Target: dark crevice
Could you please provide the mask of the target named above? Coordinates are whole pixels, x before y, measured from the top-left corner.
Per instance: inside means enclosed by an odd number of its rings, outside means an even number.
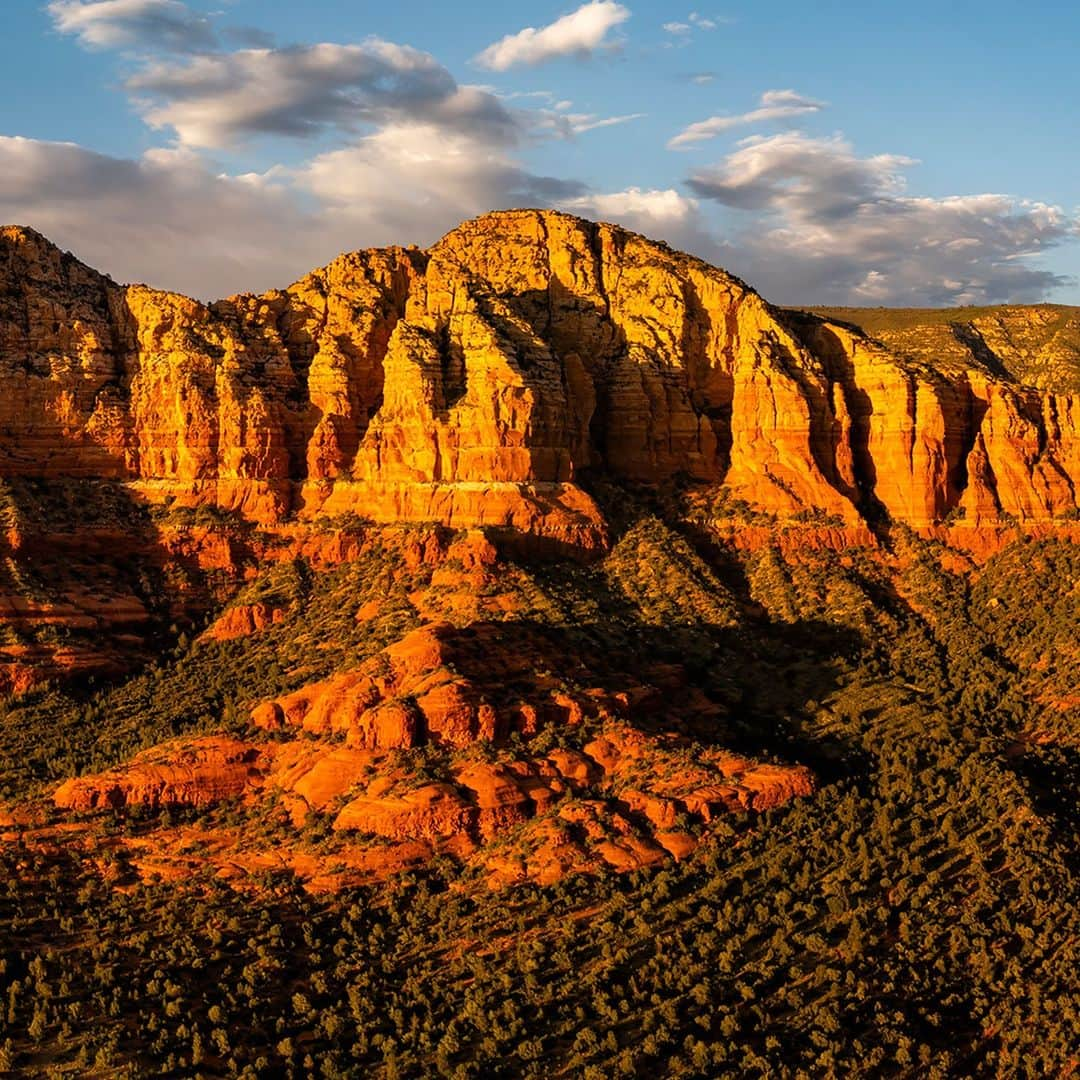
[[[951,485],[953,497],[947,509],[951,509],[960,502],[970,482],[968,461],[974,449],[988,406],[986,402],[976,396],[968,384],[965,388],[967,396],[967,413],[962,433],[959,460],[954,472]]]
[[[464,354],[459,344],[452,339],[449,323],[445,323],[436,330],[434,339],[440,362],[443,404],[446,409],[450,409],[464,397],[467,389],[467,381]]]
[[[957,341],[967,349],[981,366],[997,377],[1011,382],[1015,381],[1014,377],[1006,366],[987,344],[979,331],[972,323],[950,323],[950,330]]]

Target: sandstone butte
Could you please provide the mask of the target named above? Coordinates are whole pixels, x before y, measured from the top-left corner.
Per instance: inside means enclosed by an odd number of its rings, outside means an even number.
[[[1080,468],[1080,396],[1054,387],[1031,388],[974,347],[937,368],[898,346],[896,352],[845,322],[774,308],[734,276],[618,228],[548,211],[506,211],[466,222],[428,250],[393,248],[348,253],[284,290],[204,304],[139,285],[119,286],[26,228],[0,229],[0,476],[117,477],[150,501],[216,505],[266,524],[350,512],[375,521],[436,521],[451,527],[487,526],[539,544],[580,551],[605,544],[604,518],[578,480],[591,471],[630,482],[663,483],[678,478],[718,488],[761,511],[790,518],[809,512],[854,530],[881,513],[921,531],[936,531],[967,547],[1007,525],[1045,531],[1077,515]]]

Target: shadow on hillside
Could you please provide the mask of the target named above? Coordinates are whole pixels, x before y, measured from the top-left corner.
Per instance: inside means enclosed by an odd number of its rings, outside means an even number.
[[[598,688],[613,695],[642,686],[647,692],[633,695],[627,721],[650,732],[675,732],[753,756],[808,764],[826,781],[861,768],[853,748],[818,738],[810,725],[815,705],[835,690],[848,658],[859,654],[863,644],[853,633],[823,622],[780,623],[769,620],[752,601],[743,569],[734,555],[680,521],[667,522],[691,540],[700,557],[736,599],[741,614],[736,626],[689,618],[661,626],[613,584],[601,564],[532,563],[529,569],[551,597],[568,588],[571,610],[576,603],[591,613],[578,620],[480,622],[454,631],[448,644],[453,668],[497,695],[528,686],[539,670],[578,689]],[[65,488],[28,482],[14,486],[22,518],[38,530],[38,541],[27,549],[24,560],[49,590],[58,591],[67,581],[62,544],[70,544],[69,567],[91,591],[135,599],[147,615],[137,627],[97,625],[77,632],[101,645],[115,639],[124,663],[114,674],[132,676],[145,664],[167,660],[160,678],[165,679],[186,603],[193,603],[208,574],[195,553],[163,541],[162,527],[145,505],[123,486],[80,482]],[[602,492],[616,541],[654,510],[641,493],[607,485]],[[90,701],[95,686],[87,679],[71,683],[66,696]],[[55,760],[72,756],[66,744],[48,751]],[[50,776],[55,765],[44,761],[34,772]],[[57,530],[64,521],[79,523],[63,535]],[[243,558],[243,530],[234,539]],[[93,719],[107,730],[110,716]]]
[[[686,670],[689,686],[700,691],[722,711],[723,721],[689,733],[708,742],[711,738],[741,752],[758,756],[772,754],[811,765],[824,780],[868,773],[872,763],[865,751],[834,736],[823,737],[812,722],[819,703],[827,699],[866,653],[868,643],[856,630],[820,619],[785,621],[771,618],[753,596],[745,566],[735,550],[679,512],[679,500],[672,490],[616,484],[600,473],[585,476],[584,485],[600,506],[609,524],[613,548],[647,520],[654,519],[675,538],[684,541],[735,602],[739,613],[736,627],[688,618],[657,627],[597,566],[578,571],[600,610],[611,616],[608,624],[576,626],[567,630],[572,646],[589,650],[598,671],[616,657],[621,670],[642,671],[655,664],[677,664]]]
[[[160,515],[121,481],[107,479],[14,477],[0,480],[0,515],[4,532],[0,544],[0,693],[23,690],[38,683],[58,683],[76,695],[101,681],[131,675],[175,646],[179,634],[190,630],[221,601],[222,570],[213,565],[214,558],[238,564],[252,560],[243,525],[213,510],[191,511],[170,515],[166,528]],[[195,538],[209,530],[218,534],[206,550]]]
[[[149,507],[120,481],[85,478],[16,478],[0,480],[0,798],[26,793],[36,785],[68,774],[108,742],[113,718],[102,702],[102,690],[122,686],[171,655],[179,640],[216,602],[212,569],[199,563],[203,555],[182,529],[169,540]]]
[[[594,689],[626,700],[621,717],[633,727],[648,733],[683,736],[704,745],[717,745],[752,757],[808,764],[826,782],[862,769],[863,759],[844,743],[813,736],[807,732],[812,706],[837,688],[843,658],[860,649],[857,636],[822,621],[780,625],[763,622],[735,627],[706,624],[659,626],[645,623],[626,601],[598,587],[595,597],[608,619],[562,627],[529,620],[482,622],[440,630],[446,664],[494,703],[537,700],[537,687],[553,684],[571,696]]]
[[[1080,831],[1078,827],[1076,809],[1080,794],[1080,747],[1050,744],[1031,746],[1020,756],[1009,763],[1013,771],[1025,786],[1039,814],[1046,819],[1073,867],[1080,868]]]

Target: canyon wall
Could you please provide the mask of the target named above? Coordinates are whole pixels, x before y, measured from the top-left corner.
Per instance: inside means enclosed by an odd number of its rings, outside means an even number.
[[[843,323],[773,308],[743,282],[704,263],[620,229],[550,212],[508,210],[465,223],[427,251],[395,248],[349,253],[283,291],[234,297],[209,306],[141,286],[118,286],[26,228],[0,229],[0,476],[93,476],[122,478],[150,500],[213,504],[263,522],[351,512],[377,520],[435,520],[451,526],[499,526],[585,548],[606,542],[603,517],[578,481],[590,470],[631,482],[722,484],[729,498],[782,517],[824,515],[851,527],[883,513],[914,527],[1041,525],[1075,517],[1080,469],[1080,395],[1025,387],[1006,372],[916,362]]]

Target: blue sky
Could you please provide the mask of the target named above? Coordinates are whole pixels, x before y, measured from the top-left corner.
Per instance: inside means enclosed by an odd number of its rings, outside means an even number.
[[[737,3],[693,9],[639,0],[554,3],[341,2],[306,0],[8,0],[3,14],[8,47],[0,77],[0,220],[29,224],[120,280],[142,280],[205,297],[284,284],[344,249],[398,242],[428,244],[464,217],[509,205],[549,205],[624,224],[702,255],[745,277],[769,298],[786,303],[923,304],[1048,300],[1078,303],[1077,186],[1080,10],[1056,3],[999,4]]]

